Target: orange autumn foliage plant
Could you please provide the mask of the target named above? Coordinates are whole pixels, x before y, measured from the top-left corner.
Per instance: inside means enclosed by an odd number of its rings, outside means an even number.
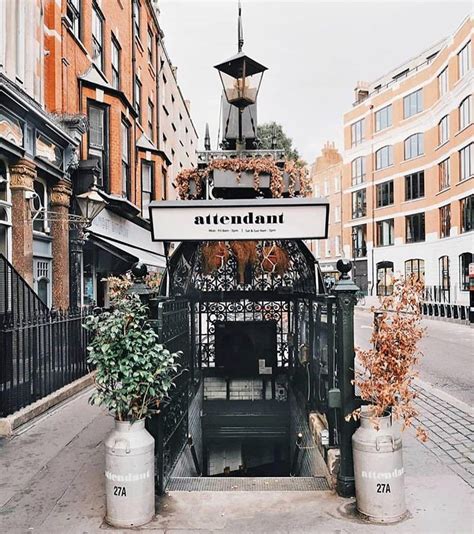
[[[423,283],[413,278],[395,281],[392,295],[384,297],[375,317],[375,325],[370,341],[374,347],[367,350],[356,348],[356,355],[361,368],[356,370],[355,385],[362,399],[369,402],[371,406],[371,418],[375,427],[378,428],[377,419],[391,411],[393,418],[402,422],[402,429],[412,426],[413,420],[418,414],[414,404],[416,393],[411,385],[417,376],[416,365],[422,355],[417,345],[424,335],[425,330],[421,325],[421,307],[423,296]],[[417,437],[422,441],[426,441],[427,437],[426,431],[421,427],[417,427]],[[360,418],[360,410],[356,410],[347,417]]]

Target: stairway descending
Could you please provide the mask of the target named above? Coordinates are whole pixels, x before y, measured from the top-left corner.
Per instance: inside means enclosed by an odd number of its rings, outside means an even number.
[[[258,477],[254,478],[250,477],[171,477],[166,489],[167,492],[176,491],[329,491],[330,488],[325,477]]]

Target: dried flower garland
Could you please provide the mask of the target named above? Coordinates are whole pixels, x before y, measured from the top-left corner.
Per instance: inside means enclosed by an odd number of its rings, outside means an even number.
[[[240,285],[245,283],[245,270],[248,265],[252,265],[256,263],[257,259],[257,242],[253,241],[234,241],[230,243],[231,249],[233,253],[237,260],[239,280]]]
[[[237,180],[240,181],[242,172],[254,173],[254,187],[257,191],[260,187],[260,176],[264,174],[270,176],[270,188],[273,198],[278,198],[282,197],[284,186],[283,173],[274,160],[269,158],[261,157],[263,158],[241,158],[219,159],[211,160],[205,169],[185,169],[178,174],[176,181],[179,197],[182,199],[195,199],[200,197],[202,193],[203,182],[213,170],[227,170],[237,173]],[[295,196],[295,186],[299,180],[300,185],[300,194],[307,196],[311,191],[307,170],[303,167],[296,164],[295,162],[286,160],[283,171],[289,174],[289,192],[290,196]],[[196,191],[192,193],[190,185],[193,181]]]
[[[203,259],[203,274],[207,275],[222,267],[227,261],[229,257],[229,251],[226,243],[222,242],[217,242],[213,243],[209,243],[201,247],[201,251]]]
[[[282,276],[288,269],[289,265],[289,258],[288,254],[284,249],[280,247],[275,244],[263,246],[263,258],[261,263],[262,269],[270,273],[275,274]]]

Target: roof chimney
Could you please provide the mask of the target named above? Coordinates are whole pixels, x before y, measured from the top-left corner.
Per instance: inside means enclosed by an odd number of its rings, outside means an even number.
[[[360,103],[366,99],[369,95],[369,86],[368,82],[360,81],[358,81],[355,88],[355,103]]]

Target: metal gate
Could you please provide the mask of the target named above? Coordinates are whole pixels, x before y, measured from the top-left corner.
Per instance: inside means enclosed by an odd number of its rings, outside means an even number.
[[[156,484],[159,495],[163,493],[173,469],[179,457],[187,442],[188,432],[188,409],[190,401],[196,391],[196,386],[199,382],[199,376],[194,367],[193,351],[191,349],[191,331],[190,306],[188,300],[171,300],[159,301],[156,307],[151,307],[154,318],[154,325],[159,337],[159,343],[164,345],[171,352],[179,352],[179,373],[169,398],[160,407],[160,412],[147,421],[147,428],[155,439]]]

